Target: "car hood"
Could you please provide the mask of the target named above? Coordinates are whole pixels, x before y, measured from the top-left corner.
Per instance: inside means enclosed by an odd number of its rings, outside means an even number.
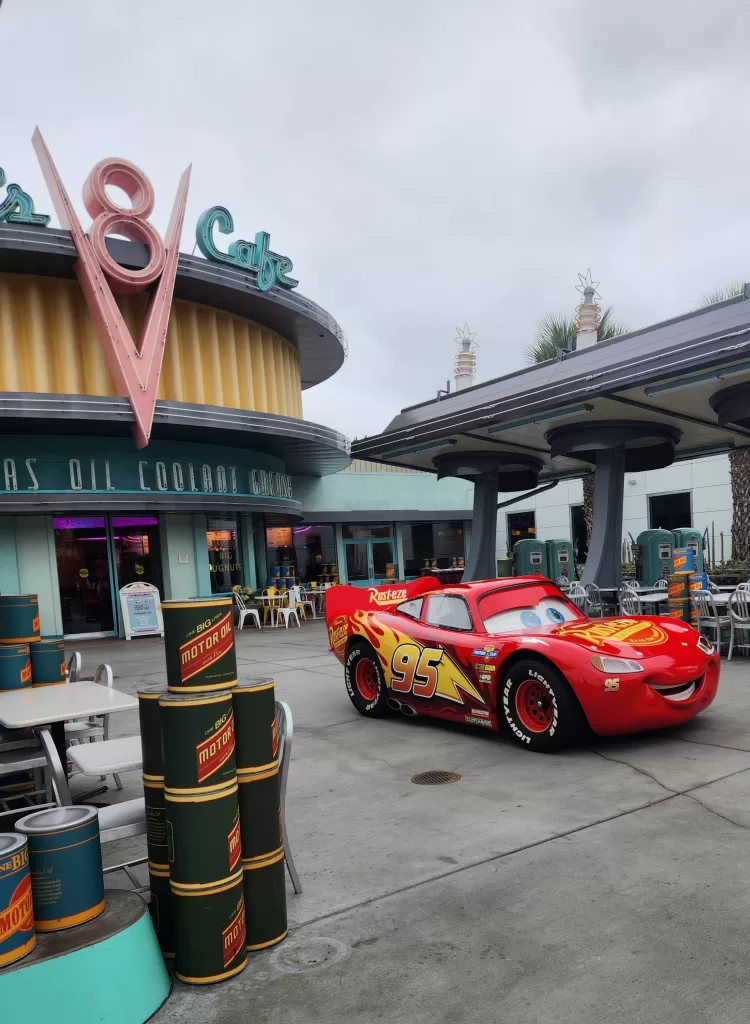
[[[691,627],[677,620],[661,617],[638,618],[620,617],[609,617],[576,621],[558,626],[514,634],[514,638],[522,647],[526,641],[530,648],[550,638],[568,641],[600,654],[635,659],[674,653],[686,643],[693,648],[697,642],[697,634]],[[507,639],[509,634],[503,634],[503,639]]]

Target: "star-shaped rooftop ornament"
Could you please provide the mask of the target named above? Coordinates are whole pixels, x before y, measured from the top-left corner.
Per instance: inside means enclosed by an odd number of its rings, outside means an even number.
[[[581,294],[585,298],[586,292],[590,292],[594,298],[601,298],[597,291],[598,286],[600,282],[594,282],[589,267],[585,275],[579,273],[578,275],[580,283],[576,288]]]
[[[457,335],[454,340],[457,344],[462,345],[466,344],[465,351],[469,351],[473,342],[478,348],[478,343],[474,343],[474,339],[476,336],[476,332],[470,332],[467,321],[462,328],[457,328]]]

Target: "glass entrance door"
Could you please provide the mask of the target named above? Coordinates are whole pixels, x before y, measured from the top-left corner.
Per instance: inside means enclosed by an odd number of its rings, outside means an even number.
[[[393,541],[389,539],[370,539],[366,540],[344,540],[347,582],[354,585],[367,586],[379,585],[388,579],[389,566],[395,572],[395,562]]]
[[[64,518],[55,517],[53,521],[63,626],[63,634],[74,636],[113,634],[115,627],[108,538],[105,517],[80,516]]]

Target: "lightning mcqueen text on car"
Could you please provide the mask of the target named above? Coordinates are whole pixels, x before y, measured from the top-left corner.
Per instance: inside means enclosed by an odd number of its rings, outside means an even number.
[[[410,715],[429,715],[497,730],[505,723],[519,742],[533,751],[553,751],[576,740],[587,727],[601,736],[681,725],[710,705],[716,695],[720,660],[711,643],[687,624],[665,617],[586,619],[553,583],[536,576],[492,580],[443,587],[430,576],[406,584],[365,588],[338,586],[327,590],[326,616],[331,648],[344,666],[347,690],[354,706],[365,716],[382,716],[389,708]]]

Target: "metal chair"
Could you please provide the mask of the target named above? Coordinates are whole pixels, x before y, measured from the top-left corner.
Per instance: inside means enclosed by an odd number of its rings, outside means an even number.
[[[65,738],[70,743],[79,743],[84,740],[90,742],[95,739],[106,741],[109,739],[109,714],[98,716],[93,716],[86,720],[80,721],[73,721],[65,723]],[[105,663],[99,665],[91,681],[112,689],[113,685],[113,674],[111,666]],[[118,774],[113,775],[118,791],[123,788]],[[75,681],[84,681],[79,678]]]
[[[721,615],[719,613],[711,591],[696,591],[691,596],[695,608],[697,619],[697,628],[700,633],[713,631],[715,635],[715,645],[718,651],[721,652],[721,642],[722,630],[729,629],[729,637],[728,660],[731,660],[734,643],[735,620],[731,614]],[[710,635],[708,639],[714,639]]]
[[[733,622],[734,630],[738,637],[735,647],[745,649],[750,648],[750,627],[750,587],[745,587],[741,584],[730,597],[728,604],[729,614]],[[746,640],[741,639],[744,632]]]
[[[660,578],[654,585],[654,590],[668,590],[668,580],[664,578]]]
[[[101,844],[148,833],[144,798],[140,797],[105,806],[98,809],[98,813]],[[148,885],[143,885],[130,869],[147,862],[147,857],[145,856],[103,868],[104,875],[122,870],[131,882],[135,891],[141,893],[148,889]]]
[[[66,671],[66,678],[68,682],[76,682],[81,678],[82,666],[82,657],[80,652],[75,651],[70,657]]]
[[[282,841],[286,865],[296,894],[302,894],[302,886],[290,851],[285,814],[285,805],[286,793],[293,735],[293,720],[290,707],[286,703],[277,701],[275,705],[275,715],[278,743],[278,752],[280,767],[280,811],[282,835]]]
[[[560,590],[567,593],[571,585],[570,581],[566,576],[561,576],[556,579],[556,584]]]
[[[586,600],[585,604],[587,611],[588,617],[602,617],[604,614],[604,607],[601,592],[596,584],[590,583],[585,585]]]
[[[48,776],[44,780],[43,773],[47,767],[47,759],[43,748],[35,736],[32,746],[20,746],[15,749],[8,749],[12,744],[4,744],[0,754],[0,811],[10,811],[8,800],[20,800],[29,805],[33,805],[33,798],[44,791],[46,801],[54,801],[54,796]],[[15,774],[32,772],[31,789],[26,788],[22,791],[11,792],[6,789],[3,783],[4,778],[8,779]]]
[[[566,596],[570,602],[574,604],[577,609],[581,611],[585,610],[587,596],[584,587],[579,583],[577,582],[572,584],[566,594]]]
[[[297,604],[294,592],[293,590],[288,592],[288,606],[281,606],[276,608],[276,626],[278,626],[280,618],[284,619],[285,628],[288,629],[290,617],[294,619],[299,628],[301,626],[296,606]]]
[[[303,618],[306,618],[306,608],[310,608],[314,619],[316,616],[315,602],[303,593],[299,585],[296,585],[290,588],[290,594],[293,594],[296,607],[301,610]]]
[[[639,616],[643,614],[642,606],[639,595],[627,585],[622,591],[619,598],[620,610],[621,614],[631,616]]]
[[[235,591],[234,598],[238,608],[238,631],[243,629],[245,619],[249,617],[254,621],[259,630],[261,627],[259,613],[256,608],[248,608],[240,594]]]

